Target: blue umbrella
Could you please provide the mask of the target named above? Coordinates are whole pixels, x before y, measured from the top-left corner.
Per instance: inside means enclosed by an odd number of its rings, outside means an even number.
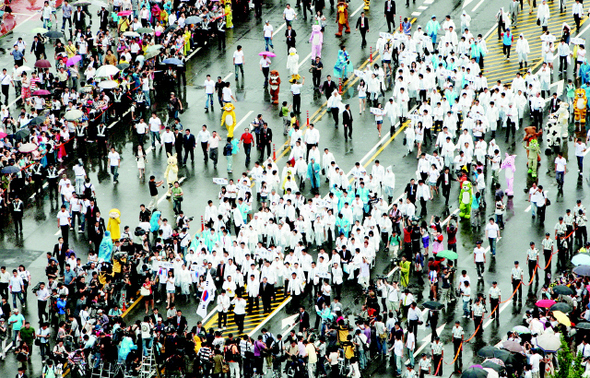
[[[590,255],[585,253],[580,253],[576,255],[571,259],[571,263],[576,266],[583,265],[590,265]]]
[[[16,173],[20,171],[20,168],[16,166],[12,165],[1,168],[1,173],[4,174],[9,174]]]
[[[168,58],[161,62],[164,64],[175,65],[179,66],[183,66],[183,62],[179,59],[177,58]]]

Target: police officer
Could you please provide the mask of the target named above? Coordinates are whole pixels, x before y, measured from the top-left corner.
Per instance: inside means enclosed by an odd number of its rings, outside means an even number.
[[[78,154],[79,157],[84,157],[85,155],[85,146],[86,136],[87,126],[85,122],[81,122],[76,125],[76,142]]]
[[[39,162],[36,162],[31,168],[31,173],[33,177],[35,192],[38,196],[42,193],[43,179],[43,168]]]
[[[444,354],[444,345],[440,341],[440,337],[436,336],[434,341],[431,345],[431,349],[432,357],[433,368],[435,372],[434,376],[443,376],[443,361],[442,361]]]
[[[475,303],[472,307],[472,316],[474,323],[474,328],[475,326],[477,331],[476,335],[481,336],[483,333],[483,326],[482,321],[484,314],[486,310],[481,297],[479,296],[478,296]]]
[[[501,290],[497,285],[497,281],[493,281],[492,283],[492,287],[490,287],[489,291],[490,309],[493,313],[491,315],[492,319],[495,319],[499,321],[498,313],[499,309],[498,306],[501,300]]]
[[[519,262],[515,260],[511,275],[512,286],[514,293],[513,301],[516,302],[518,297],[519,302],[522,302],[522,284],[524,272],[523,269],[519,267]],[[515,291],[518,287],[518,292]]]
[[[531,241],[530,243],[530,247],[527,251],[527,257],[528,267],[530,282],[532,282],[533,278],[533,274],[535,274],[535,269],[537,266],[539,262],[539,252],[535,247],[535,243]],[[538,282],[538,275],[536,275],[536,279]]]
[[[456,360],[459,367],[463,366],[462,365],[462,344],[464,340],[464,329],[460,325],[460,321],[455,321],[455,325],[452,329],[453,340],[454,350],[454,355],[458,357]]]
[[[59,197],[58,194],[58,183],[59,173],[56,167],[52,164],[50,164],[47,170],[47,174],[49,193],[50,201],[52,201],[55,194],[55,197],[57,203]]]
[[[102,123],[98,125],[97,130],[97,148],[99,156],[104,157],[107,153],[107,138],[106,134],[107,130],[106,124]]]
[[[12,204],[12,215],[15,226],[15,232],[18,236],[19,232],[21,235],[23,232],[22,220],[24,208],[24,204],[19,198],[17,194],[13,201],[8,201],[8,204]]]

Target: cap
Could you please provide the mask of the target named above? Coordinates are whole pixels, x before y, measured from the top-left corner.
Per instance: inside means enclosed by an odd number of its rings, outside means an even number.
[[[269,23],[269,20],[266,20],[265,23]]]

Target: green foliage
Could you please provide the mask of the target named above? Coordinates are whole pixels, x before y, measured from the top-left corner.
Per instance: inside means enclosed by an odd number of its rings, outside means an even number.
[[[558,370],[556,366],[555,373],[552,378],[577,378],[581,377],[584,372],[584,369],[581,364],[582,362],[582,354],[576,355],[575,357],[569,346],[562,334],[561,339],[561,349],[557,352]]]

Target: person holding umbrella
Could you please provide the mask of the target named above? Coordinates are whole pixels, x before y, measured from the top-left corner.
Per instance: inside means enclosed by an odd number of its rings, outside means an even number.
[[[270,69],[271,60],[270,57],[274,57],[275,55],[266,51],[258,54],[262,57],[259,64],[264,77],[264,82],[263,86],[265,89],[268,85],[268,80]]]

